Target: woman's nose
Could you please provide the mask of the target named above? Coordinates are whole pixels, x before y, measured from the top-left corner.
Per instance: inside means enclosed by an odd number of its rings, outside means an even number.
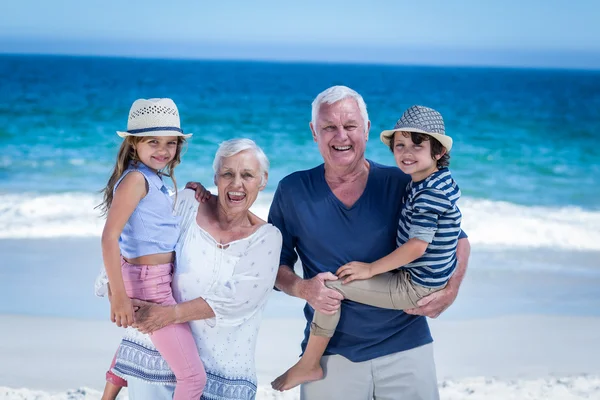
[[[242,180],[240,175],[238,174],[237,173],[234,177],[232,184],[237,187],[241,186]]]

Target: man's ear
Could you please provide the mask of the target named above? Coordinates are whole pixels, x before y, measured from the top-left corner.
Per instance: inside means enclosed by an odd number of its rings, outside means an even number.
[[[317,135],[315,131],[315,127],[311,121],[309,124],[309,126],[311,130],[314,142],[317,142]]]

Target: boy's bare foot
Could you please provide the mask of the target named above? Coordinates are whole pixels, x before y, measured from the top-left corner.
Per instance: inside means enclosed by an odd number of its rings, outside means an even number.
[[[271,384],[273,389],[280,391],[283,391],[291,389],[301,384],[322,379],[323,377],[323,371],[319,364],[313,365],[309,365],[300,361],[283,374],[274,380]]]

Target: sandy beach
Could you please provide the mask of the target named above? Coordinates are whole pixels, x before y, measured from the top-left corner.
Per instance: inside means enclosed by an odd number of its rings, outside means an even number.
[[[551,317],[530,315],[459,321],[435,320],[431,322],[434,338],[441,397],[447,399],[600,399],[600,348],[597,344],[600,318],[578,317]],[[2,315],[0,382],[0,399],[99,399],[108,357],[120,339],[120,330],[102,321]],[[266,319],[262,327],[257,350],[257,368],[259,380],[259,399],[299,399],[298,389],[283,394],[272,391],[269,387],[270,380],[290,365],[296,359],[303,321],[299,319]]]
[[[600,399],[600,347],[597,342],[600,329],[600,299],[596,291],[600,284],[600,274],[597,269],[598,252],[537,250],[520,250],[486,251],[481,249],[473,252],[468,273],[456,303],[439,318],[429,321],[435,341],[435,356],[442,399]],[[108,301],[93,296],[93,280],[100,267],[98,238],[55,238],[51,239],[0,239],[0,250],[9,267],[0,269],[0,400],[99,399],[104,382],[104,372],[120,339],[121,330],[107,320]],[[283,394],[272,391],[268,383],[296,361],[304,325],[301,301],[273,292],[267,306],[257,348],[258,399],[299,399],[298,389]]]

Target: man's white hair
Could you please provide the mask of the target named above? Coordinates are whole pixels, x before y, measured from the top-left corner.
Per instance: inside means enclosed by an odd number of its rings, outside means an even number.
[[[333,86],[325,90],[318,95],[317,96],[312,103],[312,108],[311,121],[316,132],[316,123],[320,109],[322,104],[333,104],[339,101],[349,98],[353,98],[357,102],[362,119],[365,131],[367,128],[367,124],[369,120],[366,103],[365,102],[361,95],[349,87],[339,85],[337,86]]]
[[[244,138],[238,138],[236,139],[232,139],[225,141],[220,144],[215,156],[213,163],[213,169],[215,173],[215,179],[222,164],[222,160],[235,155],[243,151],[250,150],[253,152],[259,163],[261,179],[261,186],[265,184],[268,171],[270,166],[270,162],[264,152],[253,140]]]

